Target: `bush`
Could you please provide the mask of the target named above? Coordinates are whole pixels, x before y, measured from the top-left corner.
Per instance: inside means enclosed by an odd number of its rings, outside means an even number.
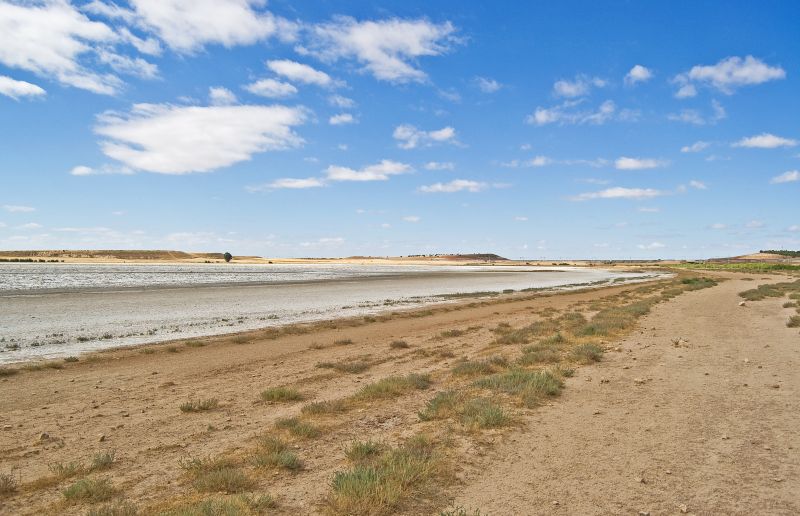
[[[94,479],[84,478],[74,483],[62,491],[63,496],[70,502],[84,502],[95,503],[109,500],[116,492],[108,478],[98,478]]]

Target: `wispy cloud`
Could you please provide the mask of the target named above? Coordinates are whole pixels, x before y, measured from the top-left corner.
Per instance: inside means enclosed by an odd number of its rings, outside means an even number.
[[[784,173],[774,177],[770,181],[770,183],[775,184],[787,183],[800,181],[800,170],[794,170],[792,171],[788,171]]]
[[[666,192],[650,188],[635,188],[613,187],[604,190],[593,192],[582,193],[576,196],[571,197],[570,200],[575,201],[583,201],[597,199],[626,199],[641,200],[666,195]]]
[[[458,40],[455,35],[456,29],[450,22],[436,24],[424,19],[412,20],[392,19],[373,21],[358,21],[352,17],[338,16],[331,22],[317,25],[310,28],[311,39],[307,46],[296,48],[302,53],[312,54],[327,62],[333,62],[344,59],[353,59],[362,64],[364,69],[380,80],[397,83],[426,81],[428,75],[414,66],[420,57],[441,55],[449,50]]]
[[[270,60],[266,62],[266,66],[275,74],[282,76],[291,81],[299,82],[307,84],[311,84],[324,87],[329,86],[333,83],[333,79],[326,73],[316,69],[308,65],[290,60],[285,59],[281,60]]]
[[[397,142],[398,147],[405,149],[414,149],[421,146],[429,146],[438,143],[444,143],[457,144],[456,132],[453,127],[448,126],[438,130],[426,131],[417,129],[414,125],[405,124],[396,127],[393,133],[393,137]]]
[[[614,161],[615,168],[619,170],[638,170],[658,168],[668,165],[668,161],[651,158],[643,158],[621,157]]]
[[[283,189],[302,189],[317,188],[325,186],[325,184],[320,178],[309,177],[311,178],[281,178],[269,183],[253,186],[247,186],[246,190],[252,193],[269,191]]]
[[[597,77],[589,77],[585,75],[578,75],[572,80],[566,80],[564,79],[556,81],[553,86],[553,93],[557,96],[567,98],[572,98],[581,97],[589,94],[592,88],[598,88],[603,87],[608,83],[604,80]]]
[[[39,86],[26,81],[16,80],[10,77],[0,75],[0,95],[4,95],[18,101],[21,98],[28,98],[41,97],[46,95],[46,91]]]
[[[618,110],[616,104],[608,99],[595,109],[582,109],[578,106],[583,104],[582,100],[567,100],[561,104],[549,108],[537,107],[534,112],[525,118],[526,123],[540,126],[557,123],[561,125],[601,125],[611,120],[632,121],[638,119],[638,112],[626,109]]]
[[[424,165],[424,169],[428,170],[437,171],[446,170],[451,171],[455,169],[455,164],[451,162],[438,162],[432,161],[428,162]]]
[[[408,215],[410,216],[405,216],[401,219],[406,222],[413,223],[417,223],[421,221],[421,217],[413,215]]]
[[[684,109],[677,113],[671,113],[667,115],[668,120],[682,122],[697,125],[712,125],[726,118],[727,114],[724,108],[718,101],[712,100],[711,104],[712,108],[712,112],[706,115],[695,109]]]
[[[461,179],[456,179],[446,183],[436,183],[429,185],[421,186],[418,190],[424,193],[452,193],[464,191],[475,193],[485,190],[490,186],[487,183]]]
[[[383,181],[387,180],[392,176],[410,173],[414,170],[410,165],[386,159],[378,163],[356,170],[351,168],[333,165],[329,166],[325,171],[327,179],[331,181]]]
[[[682,153],[695,153],[700,152],[710,147],[711,143],[706,141],[698,141],[688,146],[684,146],[680,149]]]
[[[637,247],[638,248],[642,250],[651,250],[662,249],[666,247],[666,245],[660,242],[655,241],[647,244],[638,244]]]
[[[296,87],[289,83],[270,78],[265,78],[243,86],[243,88],[253,94],[269,98],[281,98],[290,96],[296,94],[298,91]]]
[[[20,205],[3,205],[2,207],[6,212],[15,213],[27,213],[36,211],[36,208],[28,206]]]
[[[478,76],[473,79],[473,80],[476,85],[482,92],[487,93],[494,93],[498,91],[502,88],[502,84],[495,80],[490,78]]]

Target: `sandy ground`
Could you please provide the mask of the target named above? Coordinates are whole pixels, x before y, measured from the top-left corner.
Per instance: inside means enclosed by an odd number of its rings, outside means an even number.
[[[489,514],[638,514],[678,514],[684,511],[695,514],[800,514],[800,376],[796,373],[800,357],[800,334],[784,325],[790,310],[780,308],[783,300],[771,299],[738,306],[737,292],[753,287],[752,283],[734,279],[711,289],[689,293],[658,307],[640,322],[641,329],[621,342],[622,353],[608,353],[602,364],[582,369],[559,401],[532,417],[525,430],[492,451],[493,465],[466,484],[456,503]],[[677,347],[671,342],[678,337],[686,340]]]
[[[548,405],[518,414],[520,425],[509,431],[491,431],[456,442],[454,453],[460,466],[449,489],[407,513],[436,512],[451,503],[488,514],[674,514],[684,508],[693,514],[796,514],[800,512],[800,446],[797,366],[800,335],[784,325],[788,312],[777,298],[738,306],[737,292],[779,279],[744,281],[742,275],[728,275],[732,279],[710,289],[686,293],[653,309],[634,332],[598,365],[579,368],[561,396]],[[87,505],[65,505],[60,491],[76,479],[53,479],[47,466],[55,462],[88,461],[96,452],[115,450],[118,458],[105,476],[141,508],[162,508],[165,500],[198,499],[177,463],[187,456],[246,453],[253,441],[278,418],[298,414],[301,404],[264,404],[257,397],[266,386],[297,385],[312,402],[340,398],[379,378],[411,372],[433,372],[435,387],[458,357],[477,357],[493,337],[489,329],[504,321],[518,327],[540,318],[544,309],[563,310],[619,293],[632,287],[613,288],[488,304],[469,304],[423,312],[421,317],[398,316],[354,326],[342,321],[335,327],[278,337],[256,332],[244,338],[211,338],[206,347],[164,346],[107,353],[55,370],[31,371],[0,379],[0,472],[12,472],[22,483],[17,493],[0,499],[1,514],[86,514]],[[422,390],[390,402],[365,406],[341,418],[322,419],[323,437],[292,444],[307,466],[300,474],[270,473],[257,477],[259,491],[276,495],[279,514],[319,513],[334,471],[347,467],[342,448],[353,439],[373,438],[395,443],[420,430],[416,413],[434,393]],[[340,374],[313,367],[317,363],[360,357],[373,361],[373,366],[361,374]],[[184,414],[177,408],[183,401],[214,396],[221,407],[208,413]],[[441,331],[471,328],[463,336],[442,340]],[[406,339],[410,349],[389,349],[389,341]],[[342,338],[353,339],[351,345],[331,345]],[[685,338],[677,348],[671,339]]]

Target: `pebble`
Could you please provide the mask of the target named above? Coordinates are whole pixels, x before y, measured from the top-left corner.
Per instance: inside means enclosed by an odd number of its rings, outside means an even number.
[[[643,477],[635,477],[635,481],[642,484],[646,484],[647,482],[645,478]]]
[[[560,502],[556,500],[555,500],[550,503],[555,506],[559,506],[560,504]]]
[[[729,436],[727,434],[723,434],[721,438],[724,440],[728,440],[729,438]]]
[[[738,303],[738,306],[742,307],[746,306],[746,302],[744,301],[742,301]]]
[[[10,430],[12,429],[12,425],[4,425],[3,428],[3,430]]]
[[[638,514],[638,516],[650,516],[650,512],[648,511],[639,511]]]
[[[46,432],[42,432],[39,436],[39,441],[46,441],[50,439],[50,435]]]
[[[99,437],[98,441],[100,442],[104,442],[106,441],[106,437],[105,434],[101,434]]]
[[[680,504],[678,507],[681,513],[685,514],[688,513],[688,506],[685,504]]]

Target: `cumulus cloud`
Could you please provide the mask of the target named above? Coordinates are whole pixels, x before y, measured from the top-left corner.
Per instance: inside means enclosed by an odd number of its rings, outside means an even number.
[[[675,97],[682,98],[695,96],[697,92],[695,85],[702,85],[711,87],[725,94],[731,94],[739,87],[764,83],[769,81],[783,79],[786,75],[785,71],[779,66],[771,66],[752,56],[748,55],[744,58],[734,56],[726,58],[713,65],[700,65],[694,66],[687,72],[678,75],[672,81],[680,86]]]
[[[681,147],[681,153],[694,153],[699,152],[708,148],[711,144],[706,141],[698,141],[690,145]]]
[[[32,83],[15,79],[5,76],[0,75],[0,94],[7,96],[15,100],[18,100],[22,97],[38,97],[46,95],[46,91],[42,88]]]
[[[454,144],[458,143],[456,137],[456,130],[452,127],[448,126],[438,130],[430,131],[419,130],[415,126],[408,124],[404,124],[396,127],[393,133],[393,138],[398,141],[398,147],[405,149],[413,149],[422,146],[429,146],[438,143],[450,143]]]
[[[311,40],[308,46],[297,48],[302,53],[310,53],[327,62],[333,62],[343,59],[352,59],[363,65],[363,70],[369,72],[377,79],[397,83],[426,81],[427,75],[413,65],[417,59],[426,56],[436,56],[445,53],[457,40],[454,35],[456,28],[449,22],[437,24],[424,19],[413,20],[393,19],[373,21],[358,21],[351,17],[338,16],[331,22],[317,25],[311,28]]]
[[[281,98],[293,95],[298,92],[297,88],[293,85],[289,83],[276,80],[271,78],[262,79],[244,86],[244,89],[255,95],[271,98]]]
[[[555,123],[562,125],[579,125],[586,124],[601,125],[613,119],[626,120],[631,120],[638,117],[638,113],[628,110],[622,110],[618,112],[616,105],[612,100],[606,100],[596,109],[582,109],[578,107],[583,103],[579,100],[568,100],[559,105],[548,108],[539,107],[525,119],[526,123],[540,126]]]
[[[361,169],[357,170],[351,168],[333,165],[329,166],[325,171],[327,179],[331,181],[383,181],[388,180],[391,176],[409,173],[414,170],[410,165],[385,159],[378,163],[367,166]]]
[[[295,37],[297,29],[296,25],[259,8],[266,3],[261,0],[131,0],[132,10],[117,9],[105,10],[107,14],[127,21],[155,34],[175,51],[183,53],[193,53],[203,49],[206,44],[217,44],[229,47],[240,45],[248,45],[273,37],[288,41]],[[103,2],[93,2],[95,12],[99,12],[98,4]]]
[[[209,100],[211,104],[220,106],[236,104],[237,100],[235,94],[228,89],[223,87],[209,87]]]
[[[780,175],[773,177],[770,181],[770,183],[775,184],[787,183],[792,182],[796,182],[800,181],[800,171],[796,170],[788,171]]]
[[[696,180],[690,180],[689,182],[689,186],[695,189],[701,190],[705,190],[709,187],[703,182]]]
[[[485,93],[492,93],[496,92],[502,88],[502,84],[495,80],[490,78],[478,76],[474,78],[474,82],[481,91]]]
[[[620,157],[615,162],[615,168],[619,170],[636,170],[651,169],[666,166],[668,162],[661,160],[650,158],[642,158]]]
[[[20,205],[2,205],[3,210],[12,213],[27,213],[36,211],[36,208],[28,206]]]
[[[329,125],[343,125],[355,123],[356,119],[351,114],[347,113],[340,114],[334,115],[329,118]]]
[[[281,150],[299,146],[304,140],[292,130],[306,121],[306,113],[303,109],[280,106],[241,105],[233,106],[178,106],[166,104],[136,104],[129,113],[106,112],[99,117],[95,132],[107,139],[100,143],[103,153],[133,169],[166,174],[185,174],[195,172],[207,172],[250,159],[254,154],[272,150]]]
[[[115,94],[122,81],[111,73],[96,73],[86,67],[87,58],[100,49],[110,54],[109,47],[119,41],[120,37],[106,24],[91,20],[66,1],[52,1],[40,3],[0,3],[0,62],[6,66],[25,70],[43,77],[54,79],[63,84],[102,94]]]
[[[323,187],[325,184],[320,178],[309,177],[311,178],[281,178],[266,184],[252,186],[248,186],[244,189],[252,193],[282,189],[303,189]]]
[[[653,77],[653,73],[647,68],[641,65],[636,64],[631,69],[626,75],[623,82],[627,85],[634,85],[641,82],[645,82],[649,80]]]
[[[733,144],[732,147],[757,148],[769,149],[781,147],[792,147],[798,144],[797,140],[782,137],[767,133],[762,133],[762,134],[750,137],[746,137]]]
[[[455,164],[451,162],[438,162],[432,161],[425,164],[424,167],[427,170],[433,170],[437,171],[442,170],[449,170],[451,171],[455,169]]]
[[[584,75],[579,75],[573,80],[560,80],[555,82],[553,86],[553,91],[556,96],[568,98],[573,98],[587,95],[593,87],[602,87],[606,85],[606,81],[597,77],[591,78]]]
[[[276,74],[284,77],[292,81],[326,87],[332,84],[333,80],[329,75],[310,66],[305,64],[290,60],[271,60],[266,63],[268,68]]]
[[[651,198],[665,195],[665,192],[649,188],[635,188],[613,187],[601,191],[584,193],[571,197],[570,200],[577,201],[583,201],[597,199],[631,199],[638,200]]]
[[[421,186],[418,190],[424,193],[452,193],[464,191],[475,193],[485,190],[489,186],[487,183],[461,179],[457,179],[446,183],[433,183],[435,184]]]

